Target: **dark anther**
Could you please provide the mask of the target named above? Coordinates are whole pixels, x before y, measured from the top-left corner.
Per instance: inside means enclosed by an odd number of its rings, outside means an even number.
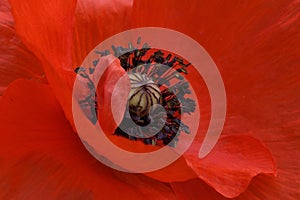
[[[78,67],[74,69],[75,74],[76,73],[83,72],[85,71],[85,68],[83,67]]]
[[[95,68],[93,67],[89,67],[88,73],[87,70],[83,67],[77,67],[74,71],[80,76],[87,80],[86,85],[89,90],[89,95],[83,99],[79,100],[78,102],[80,106],[86,115],[94,125],[96,123],[98,119],[97,114],[98,106],[96,90],[95,86],[93,82],[90,77],[90,76],[94,71]]]
[[[186,113],[190,114],[195,111],[195,101],[189,98],[185,98],[185,95],[190,94],[189,83],[185,81],[184,77],[188,72],[187,68],[190,64],[180,57],[174,54],[161,50],[154,50],[146,43],[142,44],[141,37],[137,37],[136,47],[130,41],[126,47],[112,45],[111,49],[113,53],[120,61],[121,65],[125,71],[130,72],[129,76],[131,80],[131,89],[126,113],[119,127],[115,130],[114,134],[125,137],[131,140],[140,140],[149,145],[168,145],[176,148],[180,132],[190,133],[189,127],[181,121],[182,114]],[[86,113],[89,119],[95,124],[97,120],[97,112],[98,106],[96,88],[90,76],[93,74],[100,59],[97,59],[92,62],[90,67],[86,69],[80,66],[74,70],[77,74],[86,79],[87,88],[90,90],[90,95],[78,101],[81,107]],[[154,106],[159,103],[166,111],[166,118],[164,118],[162,112]],[[102,51],[94,51],[101,56],[105,56],[110,54],[110,50]],[[161,130],[154,126],[155,122],[163,124]],[[139,126],[132,127],[130,120]],[[151,80],[147,78],[151,76]]]
[[[98,63],[100,59],[95,60],[93,61],[93,65],[95,68]]]
[[[137,39],[137,43],[138,45],[141,44],[141,37],[138,37]]]
[[[89,69],[89,73],[92,74],[94,73],[95,69],[95,68],[90,67]]]

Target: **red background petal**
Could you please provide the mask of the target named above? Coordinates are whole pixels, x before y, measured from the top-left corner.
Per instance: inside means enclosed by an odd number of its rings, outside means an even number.
[[[43,70],[40,61],[23,45],[21,41],[16,34],[13,17],[11,13],[11,9],[9,4],[7,0],[0,1],[0,81],[0,95],[2,95],[8,84],[14,80],[18,78],[25,78],[39,80],[43,80]]]
[[[160,198],[165,199],[174,198],[174,195],[169,185],[158,182],[139,174],[131,174],[118,172],[110,168],[103,165],[91,156],[83,146],[76,133],[73,132],[64,115],[49,86],[23,80],[19,80],[11,84],[1,101],[0,108],[1,115],[0,118],[2,123],[1,130],[2,135],[0,142],[0,173],[1,191],[0,195],[1,199],[34,199],[38,198],[47,199],[99,199],[106,198],[113,199],[118,198],[127,199],[138,198],[142,196],[147,199]]]

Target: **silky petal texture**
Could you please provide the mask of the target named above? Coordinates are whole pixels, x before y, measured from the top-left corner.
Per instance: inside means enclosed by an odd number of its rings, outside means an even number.
[[[101,1],[95,0],[79,0],[76,7],[75,20],[75,25],[73,39],[73,67],[80,66],[84,59],[90,52],[93,49],[101,42],[111,36],[120,32],[128,29],[131,19],[132,8],[133,0],[105,0]]]
[[[197,173],[199,177],[226,197],[231,198],[239,196],[243,192],[245,191],[253,177],[261,173],[275,174],[276,170],[276,167],[272,156],[266,147],[262,145],[259,141],[249,136],[228,136],[220,139],[215,147],[209,155],[203,159],[197,158],[197,151],[199,145],[193,145],[194,151],[189,151],[194,153],[184,155],[190,167]]]
[[[9,83],[18,78],[23,78],[34,79],[38,81],[44,81],[43,70],[40,62],[22,43],[20,39],[16,36],[16,32],[14,26],[14,22],[13,17],[11,13],[10,6],[6,0],[0,1],[0,81],[0,95],[2,95],[6,88]]]
[[[299,59],[300,51],[299,46],[300,40],[299,27],[299,1],[281,1],[272,2],[268,1],[252,1],[235,3],[224,1],[212,1],[208,2],[200,1],[191,1],[187,4],[176,3],[166,1],[162,2],[154,1],[150,4],[137,0],[134,5],[134,20],[133,27],[146,26],[161,26],[174,29],[187,34],[195,39],[206,48],[218,66],[224,81],[227,94],[228,106],[227,120],[224,128],[223,135],[242,134],[252,135],[265,143],[275,157],[278,168],[277,177],[265,176],[261,175],[254,179],[247,190],[241,195],[240,199],[299,199],[299,192],[299,169],[300,163],[295,157],[299,152],[299,91]],[[160,8],[169,7],[167,12]]]
[[[71,64],[72,31],[73,25],[73,18],[76,4],[76,0],[58,1],[59,0],[51,1],[45,1],[31,0],[27,1],[13,0],[9,0],[15,20],[16,28],[17,32],[29,48],[44,62],[49,62],[53,68],[60,68],[69,69]]]
[[[233,66],[225,69],[230,71],[236,66],[244,64],[246,59],[250,57],[252,61],[243,66],[247,68],[240,71],[244,72],[231,77],[232,83],[228,86],[235,95],[229,103],[231,112],[228,116],[227,125],[224,130],[224,134],[230,134],[243,133],[252,135],[262,140],[268,147],[275,157],[278,168],[278,176],[275,178],[260,176],[240,199],[298,199],[300,195],[299,170],[300,162],[293,157],[299,154],[300,149],[299,130],[300,109],[299,100],[299,90],[300,86],[299,73],[300,40],[299,33],[299,27],[300,23],[299,16],[300,7],[299,2],[286,6],[281,15],[270,27],[265,28],[259,33],[255,39],[256,46],[253,50],[245,49],[241,52],[241,56]],[[253,79],[246,77],[260,77],[255,79],[255,85]],[[238,82],[242,84],[233,84]]]
[[[42,60],[46,75],[51,85],[54,89],[56,96],[63,107],[64,111],[74,130],[75,126],[73,122],[71,99],[72,95],[71,92],[75,76],[72,72],[72,69],[78,66],[92,49],[106,37],[125,29],[122,25],[129,14],[128,9],[131,5],[130,1],[122,1],[118,2],[110,1],[78,1],[74,0],[64,1],[38,1],[34,0],[23,2],[16,0],[11,0],[14,16],[16,20],[16,26],[18,33],[22,38],[27,46]],[[102,27],[107,27],[107,32],[102,31]],[[34,12],[30,9],[35,6]],[[112,29],[117,26],[121,29]],[[121,21],[118,22],[116,18]]]
[[[39,198],[48,199],[111,199],[120,198],[129,199],[142,197],[148,199],[158,198],[161,199],[169,199],[175,197],[169,185],[158,182],[139,174],[129,174],[116,171],[101,164],[90,155],[82,145],[77,135],[73,133],[67,120],[64,116],[63,112],[55,98],[51,88],[47,85],[40,84],[25,80],[18,80],[11,84],[1,100],[0,109],[1,114],[0,118],[2,123],[1,130],[3,134],[1,139],[0,160],[1,199],[35,199]],[[29,90],[31,95],[27,94]]]
[[[10,2],[15,20],[16,28],[18,34],[31,51],[41,60],[46,76],[63,108],[67,118],[74,129],[72,113],[71,94],[72,86],[75,75],[72,71],[72,60],[71,56],[73,28],[74,22],[73,24],[76,2],[76,0],[60,1],[43,1],[31,0],[27,1],[11,0]]]
[[[98,120],[100,124],[104,131],[110,135],[112,135],[119,124],[123,118],[127,104],[127,98],[129,94],[130,86],[130,82],[128,78],[126,79],[126,74],[125,70],[121,67],[118,59],[110,54],[110,56],[102,57],[99,61],[97,65],[94,73],[92,79],[96,82],[97,77],[99,77],[98,70],[107,66],[108,66],[103,75],[99,81],[97,89],[98,93],[97,92],[98,98],[97,102],[99,102],[98,115]],[[116,112],[112,113],[112,104],[117,105]],[[112,96],[114,92],[117,96],[113,99]],[[116,84],[120,84],[118,88],[116,88]],[[121,79],[123,76],[125,79]],[[105,115],[102,114],[105,113]]]

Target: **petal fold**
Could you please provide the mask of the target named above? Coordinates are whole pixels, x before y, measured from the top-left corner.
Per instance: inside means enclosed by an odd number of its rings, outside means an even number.
[[[17,80],[10,85],[1,101],[0,108],[1,129],[0,152],[0,176],[1,188],[0,199],[34,199],[38,198],[49,199],[131,199],[142,197],[148,199],[158,198],[165,199],[175,198],[170,186],[146,177],[140,174],[131,174],[118,172],[101,164],[89,154],[83,146],[78,136],[74,134],[63,113],[49,85],[41,84],[25,80]]]
[[[27,0],[29,1],[10,0],[11,5],[16,27],[17,33],[22,39],[25,44],[42,62],[46,76],[65,112],[66,116],[73,126],[73,120],[71,108],[72,101],[71,100],[72,81],[76,75],[72,71],[72,60],[71,56],[72,48],[72,37],[73,33],[75,9],[76,5],[76,0],[58,1],[60,0],[49,1]]]
[[[84,59],[88,54],[93,49],[101,42],[111,36],[127,29],[128,29],[131,20],[133,0],[105,0],[101,1],[95,0],[79,0],[76,7],[75,20],[75,24],[73,40],[73,66],[80,66]]]
[[[12,7],[12,10],[18,35],[22,38],[24,42],[43,62],[49,62],[53,68],[63,68],[67,69],[70,68],[71,62],[72,33],[74,20],[74,15],[76,3],[76,0],[71,0],[61,1],[57,0],[51,1],[45,1],[31,0],[25,1],[13,0],[9,0]]]
[[[208,155],[208,156],[202,159],[198,159],[196,155],[197,150],[196,145],[191,148],[195,148],[193,153],[184,154],[188,164],[199,177],[216,190],[226,197],[231,198],[236,197],[246,190],[252,178],[261,173],[272,174],[276,174],[276,168],[274,160],[269,150],[258,140],[252,137],[248,136],[236,135],[238,136],[227,136],[220,139],[215,147]]]
[[[40,62],[24,45],[18,37],[15,30],[13,17],[11,13],[11,9],[9,4],[7,0],[0,1],[0,81],[0,95],[2,95],[9,83],[16,79],[20,78],[24,78],[33,79],[40,81],[45,81],[43,75],[43,70]]]

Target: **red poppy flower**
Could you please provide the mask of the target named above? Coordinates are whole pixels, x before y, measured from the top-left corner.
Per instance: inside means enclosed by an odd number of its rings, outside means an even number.
[[[7,73],[0,86],[7,90],[0,101],[1,121],[0,173],[1,191],[0,195],[3,199],[38,198],[43,197],[68,199],[126,198],[139,198],[143,196],[147,198],[188,199],[200,198],[211,199],[235,198],[240,199],[297,199],[299,195],[299,161],[295,158],[299,150],[299,95],[296,91],[300,88],[298,73],[299,59],[299,18],[300,4],[296,1],[261,2],[257,1],[246,2],[194,1],[184,4],[180,1],[122,1],[118,2],[110,1],[42,1],[32,0],[24,1],[10,0],[16,31],[6,1],[0,8],[1,43],[6,44],[6,48],[1,47],[1,74]],[[76,133],[72,113],[72,88],[75,75],[73,71],[96,45],[108,37],[127,29],[145,26],[165,27],[179,31],[193,38],[208,51],[218,66],[226,87],[228,106],[226,122],[221,138],[210,154],[202,159],[198,159],[198,151],[201,144],[201,133],[207,129],[209,116],[205,116],[192,147],[181,158],[166,168],[146,174],[132,174],[116,171],[101,164],[86,151]],[[144,149],[150,147],[143,144],[118,137],[110,136],[114,142],[135,149]],[[112,74],[108,71],[105,81],[100,82],[99,89],[110,88]],[[189,78],[197,85],[205,88],[204,82],[192,73]],[[210,99],[205,99],[198,104],[209,113],[210,107],[205,105]],[[16,80],[6,89],[8,83],[19,77],[29,78],[33,80]],[[114,62],[109,68],[115,72],[120,65]],[[48,82],[41,83],[41,73],[45,73]],[[274,159],[277,165],[277,175],[273,176],[276,172]]]

